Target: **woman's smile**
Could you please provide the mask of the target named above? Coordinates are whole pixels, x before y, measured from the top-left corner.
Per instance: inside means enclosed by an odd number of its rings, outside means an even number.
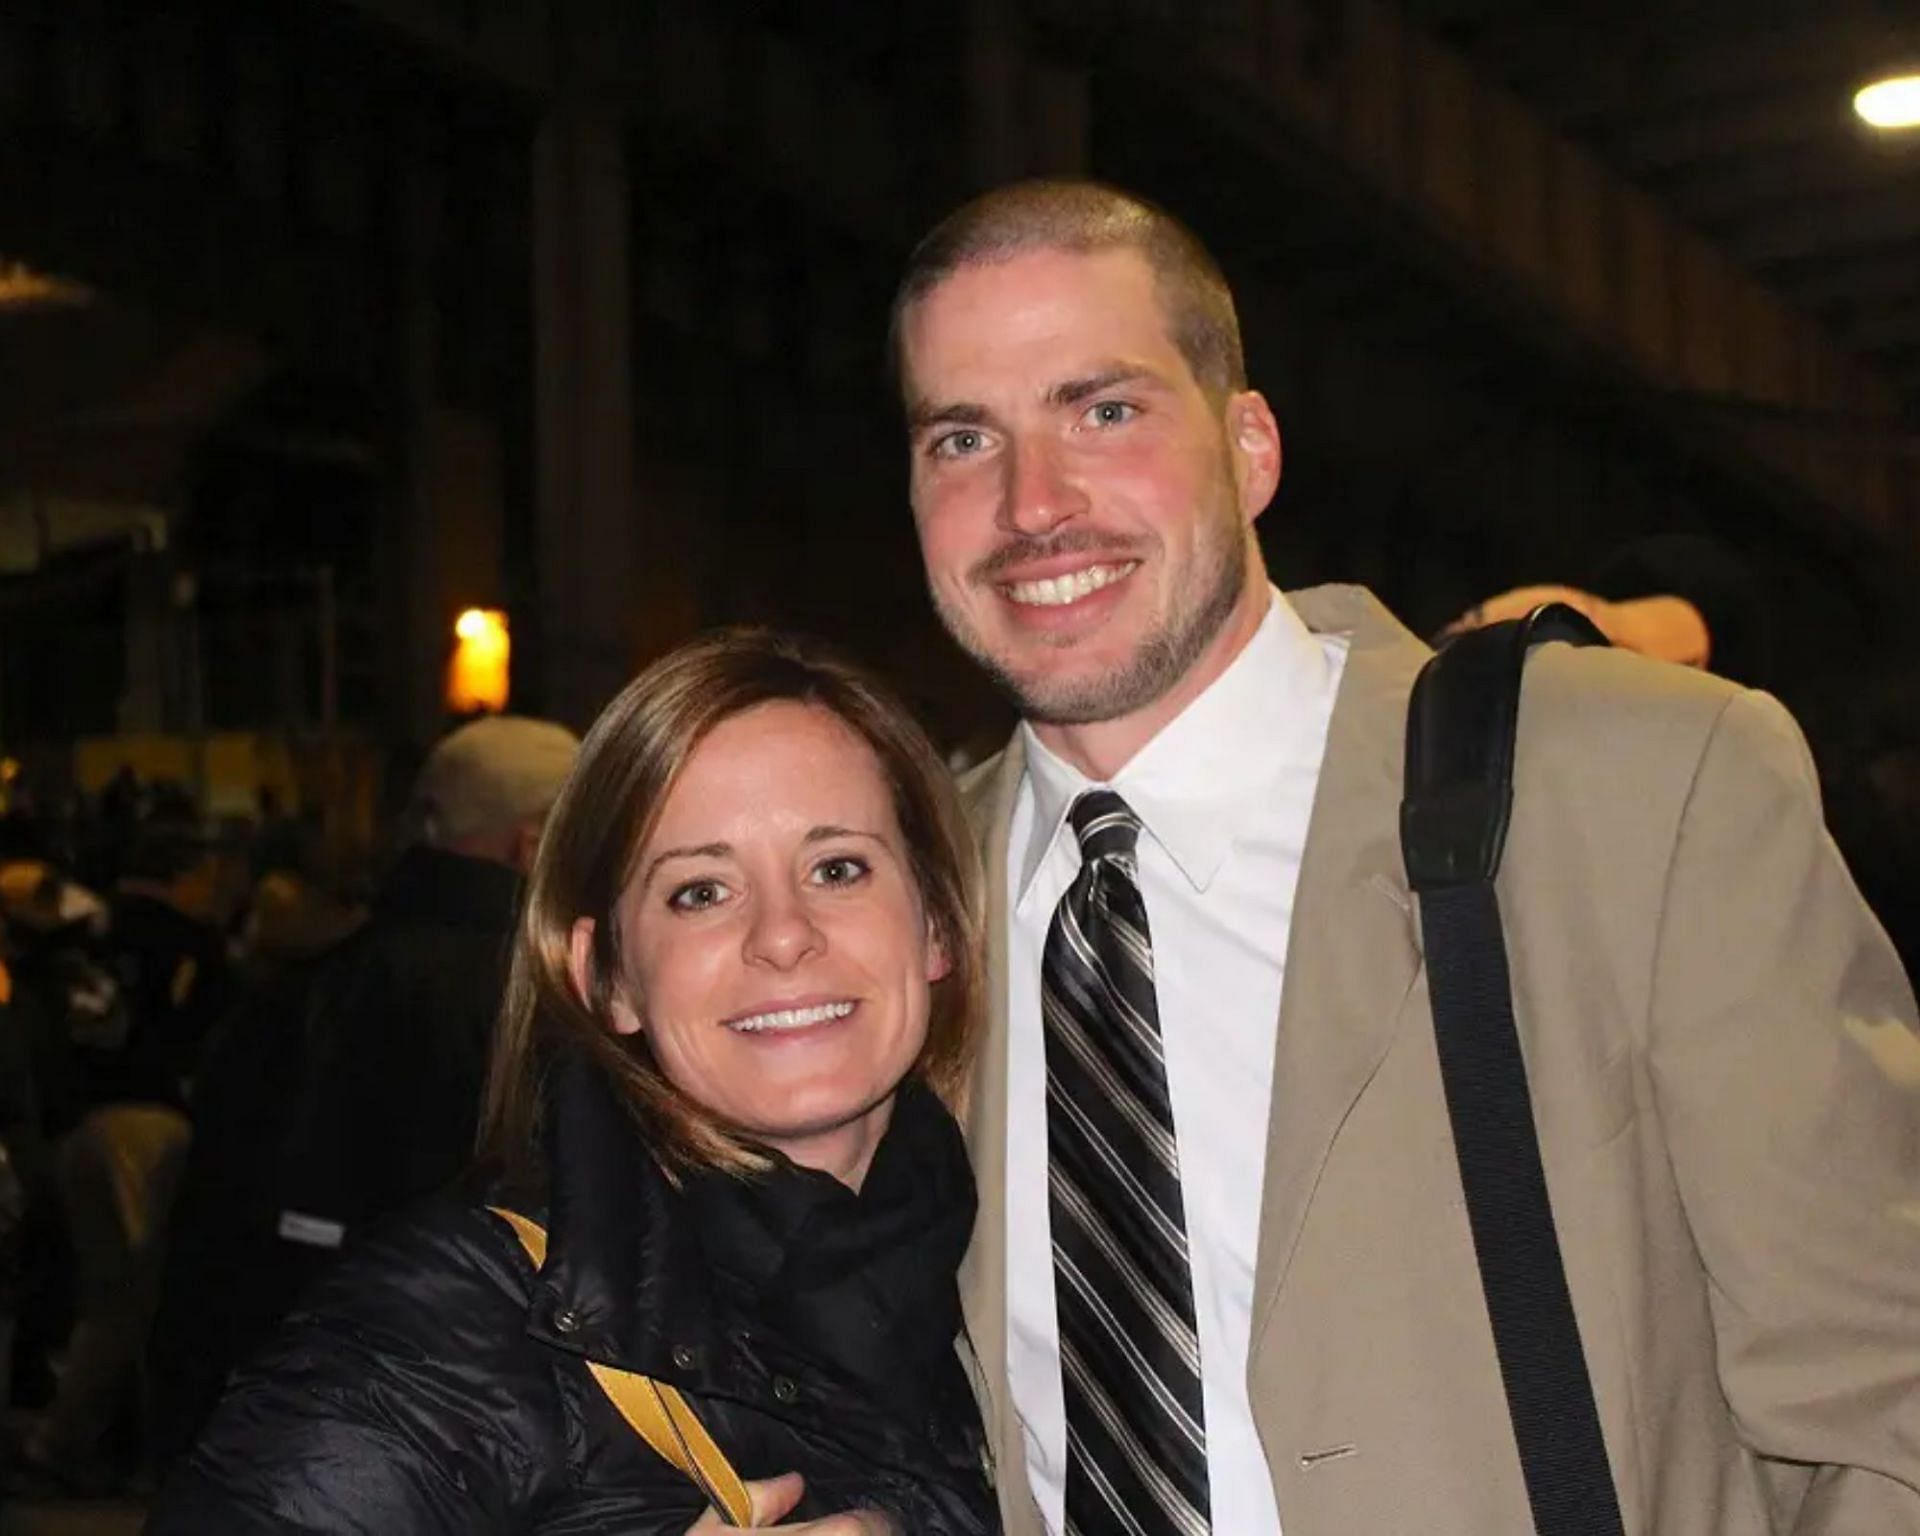
[[[724,1021],[727,1028],[742,1033],[789,1033],[843,1020],[850,1016],[858,1005],[854,999],[840,999],[830,1001],[772,1006]]]

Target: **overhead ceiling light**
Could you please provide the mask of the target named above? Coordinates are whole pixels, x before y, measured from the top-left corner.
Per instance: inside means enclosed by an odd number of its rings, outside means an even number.
[[[1854,97],[1854,107],[1859,116],[1870,125],[1883,129],[1902,129],[1920,126],[1920,73],[1885,78],[1862,88]]]

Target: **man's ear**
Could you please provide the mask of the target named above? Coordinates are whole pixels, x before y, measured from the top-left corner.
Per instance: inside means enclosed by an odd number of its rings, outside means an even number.
[[[569,977],[581,1006],[591,1012],[594,998],[594,977],[593,954],[596,925],[594,919],[582,917],[575,922],[570,933],[569,956]],[[642,1022],[617,983],[610,991],[610,1024],[618,1035],[632,1035],[641,1032]]]
[[[1258,391],[1246,390],[1229,397],[1226,418],[1242,512],[1249,524],[1265,510],[1278,488],[1282,471],[1283,452],[1279,427],[1269,404]]]

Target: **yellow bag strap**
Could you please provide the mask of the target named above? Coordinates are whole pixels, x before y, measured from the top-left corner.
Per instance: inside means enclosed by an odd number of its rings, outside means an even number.
[[[753,1516],[747,1487],[677,1388],[647,1376],[588,1360],[588,1368],[616,1409],[657,1454],[692,1480],[719,1511],[736,1527],[750,1526]],[[544,1264],[548,1235],[540,1225],[509,1209],[490,1207],[513,1231],[536,1267]]]

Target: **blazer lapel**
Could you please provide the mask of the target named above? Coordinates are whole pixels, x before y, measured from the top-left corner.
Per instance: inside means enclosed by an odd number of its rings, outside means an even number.
[[[1420,967],[1413,905],[1397,841],[1406,698],[1427,650],[1360,588],[1323,588],[1288,596],[1313,631],[1347,633],[1351,644],[1333,712],[1295,899],[1278,1033],[1253,1300],[1252,1346],[1257,1351],[1290,1264],[1318,1178],[1339,1127],[1392,1045]]]
[[[1006,1526],[1009,1534],[1041,1530],[1032,1509],[1020,1425],[1007,1388],[1006,1213],[1007,1018],[1008,844],[1011,818],[1024,768],[1022,740],[1017,733],[996,763],[985,764],[964,788],[985,874],[987,951],[986,1012],[965,1121],[979,1192],[979,1208],[973,1239],[960,1271],[961,1297]]]

